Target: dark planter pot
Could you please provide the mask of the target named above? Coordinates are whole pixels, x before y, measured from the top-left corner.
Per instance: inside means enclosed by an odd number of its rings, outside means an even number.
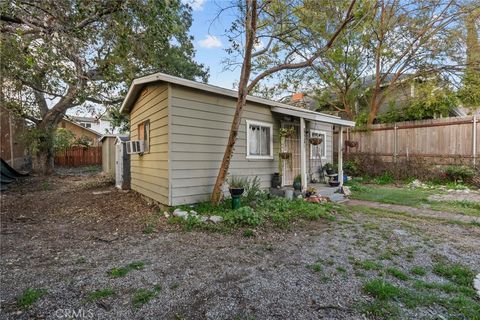
[[[328,175],[332,175],[335,174],[335,170],[333,169],[325,169],[325,170]]]
[[[322,138],[318,138],[317,137],[313,138],[310,138],[309,140],[310,144],[314,145],[318,145],[322,143],[323,139]]]
[[[302,187],[302,185],[300,181],[295,181],[294,180],[293,185],[294,190],[301,191]]]
[[[232,197],[236,197],[241,196],[244,192],[245,189],[243,188],[230,188],[229,190]]]
[[[272,177],[271,183],[271,187],[274,188],[279,188],[281,185],[281,178],[279,174],[280,173],[274,173]]]
[[[336,187],[340,185],[340,182],[338,181],[329,181],[329,185],[333,187]]]
[[[306,192],[305,195],[307,198],[313,195],[315,195],[315,193],[311,192]]]
[[[280,152],[279,154],[280,158],[286,160],[286,159],[290,159],[291,155],[291,153],[289,152]]]
[[[348,140],[345,141],[346,146],[353,148],[357,147],[358,145],[358,141]]]

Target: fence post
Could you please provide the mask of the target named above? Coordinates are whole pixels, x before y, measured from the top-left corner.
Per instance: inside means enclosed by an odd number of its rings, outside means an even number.
[[[395,164],[397,161],[397,141],[398,143],[397,138],[397,125],[395,121],[394,126],[394,148],[393,159]]]
[[[473,136],[472,143],[473,164],[473,166],[476,166],[476,156],[477,152],[476,147],[477,141],[477,117],[475,114],[473,117],[473,125],[472,132]]]

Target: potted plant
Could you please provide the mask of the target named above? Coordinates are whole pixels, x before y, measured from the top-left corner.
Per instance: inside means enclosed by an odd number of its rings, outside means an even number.
[[[294,179],[293,186],[294,190],[301,191],[302,187],[301,180],[301,175],[297,175]]]
[[[240,198],[242,194],[243,194],[245,190],[245,186],[247,185],[247,179],[241,177],[231,176],[229,180],[228,179],[229,187],[229,191],[231,195],[232,199],[232,209],[236,209],[240,207]]]
[[[289,152],[280,152],[279,155],[280,158],[284,160],[290,159],[291,155],[291,153]]]
[[[274,188],[279,188],[281,185],[281,177],[279,172],[275,172],[273,175],[271,182],[271,187]]]
[[[330,175],[335,174],[335,170],[334,165],[330,163],[326,163],[323,167],[323,170],[328,174],[326,175]]]
[[[316,188],[312,187],[308,187],[310,188],[307,188],[306,193],[306,197],[309,197],[313,195],[316,195],[317,191]]]
[[[345,145],[348,147],[354,148],[358,146],[358,141],[349,140],[345,140]]]
[[[323,139],[319,137],[313,137],[309,138],[309,140],[310,144],[315,145],[320,145],[323,141]]]

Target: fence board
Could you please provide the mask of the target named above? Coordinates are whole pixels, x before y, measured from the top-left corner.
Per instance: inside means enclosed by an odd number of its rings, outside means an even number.
[[[348,140],[358,141],[358,147],[345,149],[345,153],[361,153],[381,156],[384,161],[394,161],[411,157],[427,158],[433,163],[440,164],[459,163],[459,159],[465,163],[473,163],[476,157],[476,164],[480,162],[478,158],[480,147],[480,117],[476,118],[476,127],[477,135],[475,156],[473,144],[474,116],[462,117],[400,122],[393,124],[383,124],[373,125],[369,130],[362,130],[356,129],[348,131],[344,128],[344,136]],[[334,132],[334,150],[338,150],[338,132]]]
[[[102,146],[86,148],[79,146],[77,147],[72,147],[64,151],[58,152],[55,157],[55,164],[61,166],[68,166],[73,167],[89,165],[95,165],[102,164]]]

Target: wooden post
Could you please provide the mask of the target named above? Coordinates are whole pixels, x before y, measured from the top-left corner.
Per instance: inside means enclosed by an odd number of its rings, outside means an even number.
[[[472,146],[473,162],[473,166],[476,166],[476,160],[477,152],[476,148],[477,142],[477,117],[475,114],[473,117],[473,126],[472,135],[473,133],[472,142]]]
[[[306,169],[306,157],[305,130],[305,120],[304,118],[300,118],[300,137],[301,157],[301,179],[302,189],[306,189],[307,188]]]
[[[343,128],[344,127],[340,126],[339,131],[338,151],[338,180],[340,184],[340,186],[343,186],[343,146],[344,142],[343,141]]]
[[[394,151],[393,155],[394,159],[393,159],[395,164],[397,161],[398,145],[397,147],[398,142],[397,131],[397,125],[395,121],[394,126]]]

